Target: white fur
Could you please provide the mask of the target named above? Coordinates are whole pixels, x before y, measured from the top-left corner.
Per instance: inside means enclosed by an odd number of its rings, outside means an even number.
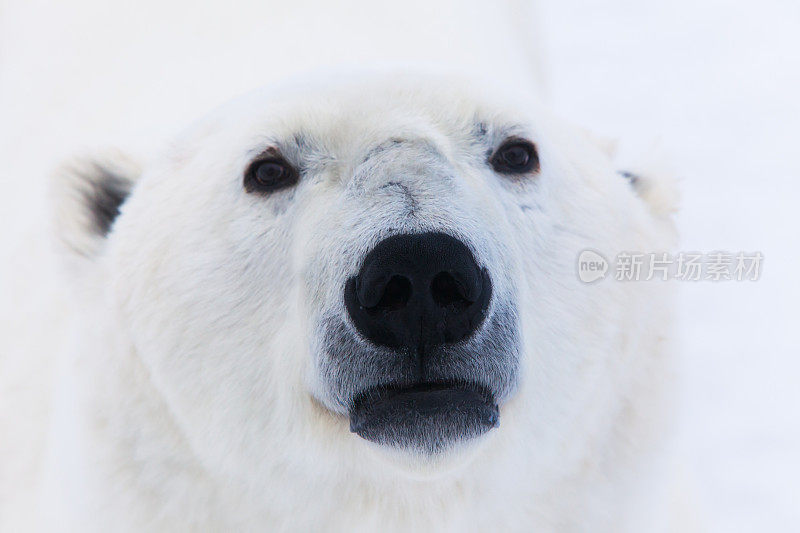
[[[559,122],[527,98],[478,88],[474,82],[395,76],[356,80],[331,87],[301,85],[251,94],[216,111],[166,149],[144,172],[105,243],[82,246],[93,255],[82,272],[69,274],[74,290],[62,300],[72,318],[64,333],[53,402],[45,466],[24,475],[41,475],[41,483],[30,483],[31,507],[3,507],[3,518],[16,525],[34,510],[48,529],[77,531],[286,530],[372,531],[376,530],[643,531],[642,521],[653,516],[647,500],[658,499],[656,457],[666,420],[663,402],[669,374],[669,313],[663,284],[605,281],[589,285],[579,282],[574,264],[580,251],[589,247],[611,258],[621,251],[667,251],[673,244],[669,199],[661,185],[648,185],[642,198],[613,169],[609,156],[580,132]],[[479,260],[499,270],[498,290],[516,295],[522,325],[523,357],[520,387],[501,409],[500,427],[461,449],[434,459],[392,453],[349,433],[347,417],[338,414],[321,391],[315,364],[315,321],[323,310],[336,308],[343,283],[372,245],[393,231],[426,229],[448,230],[473,242]],[[451,185],[420,175],[408,178],[422,205],[420,217],[405,217],[370,178],[354,184],[353,175],[369,149],[395,136],[414,141],[395,163],[402,169],[414,166],[414,142],[434,144],[459,174]],[[291,138],[297,132],[310,141],[304,156],[311,169],[297,188],[265,197],[245,193],[240,179],[248,161],[271,143]],[[470,141],[469,131],[479,119],[498,143],[507,132],[531,138],[540,152],[541,174],[521,181],[494,173]],[[64,227],[81,222],[84,215],[76,205],[60,215]]]

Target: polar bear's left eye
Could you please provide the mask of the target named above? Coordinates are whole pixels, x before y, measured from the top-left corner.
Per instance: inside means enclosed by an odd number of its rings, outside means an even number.
[[[533,171],[538,171],[539,167],[539,161],[537,151],[534,144],[524,139],[514,138],[506,140],[495,152],[490,158],[490,162],[495,171],[508,174],[518,174]]]
[[[298,172],[294,167],[279,155],[271,155],[270,157],[254,161],[249,167],[245,174],[244,185],[247,192],[271,192],[290,187],[297,183],[298,179]]]

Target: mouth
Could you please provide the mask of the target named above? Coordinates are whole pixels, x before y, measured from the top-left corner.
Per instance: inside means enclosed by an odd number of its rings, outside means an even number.
[[[474,438],[499,425],[499,409],[491,393],[479,385],[471,383],[426,383],[407,387],[376,387],[363,392],[356,398],[350,411],[350,430],[363,438],[379,444],[431,453],[439,452],[458,442]]]

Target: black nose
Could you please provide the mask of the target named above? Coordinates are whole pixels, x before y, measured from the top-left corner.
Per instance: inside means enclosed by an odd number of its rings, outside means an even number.
[[[394,348],[408,348],[419,352],[436,345],[457,342],[467,337],[479,327],[485,316],[492,290],[488,271],[479,267],[467,246],[456,238],[442,233],[396,234],[380,242],[365,258],[359,273],[347,281],[345,289],[345,304],[354,325],[368,339],[377,344]]]

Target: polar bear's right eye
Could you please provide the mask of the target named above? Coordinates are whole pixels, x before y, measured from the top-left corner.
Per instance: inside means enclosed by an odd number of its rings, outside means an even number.
[[[244,182],[244,186],[247,192],[256,192],[267,193],[272,192],[293,186],[297,183],[299,175],[296,168],[279,155],[273,153],[264,158],[260,158],[250,164],[245,174]]]

